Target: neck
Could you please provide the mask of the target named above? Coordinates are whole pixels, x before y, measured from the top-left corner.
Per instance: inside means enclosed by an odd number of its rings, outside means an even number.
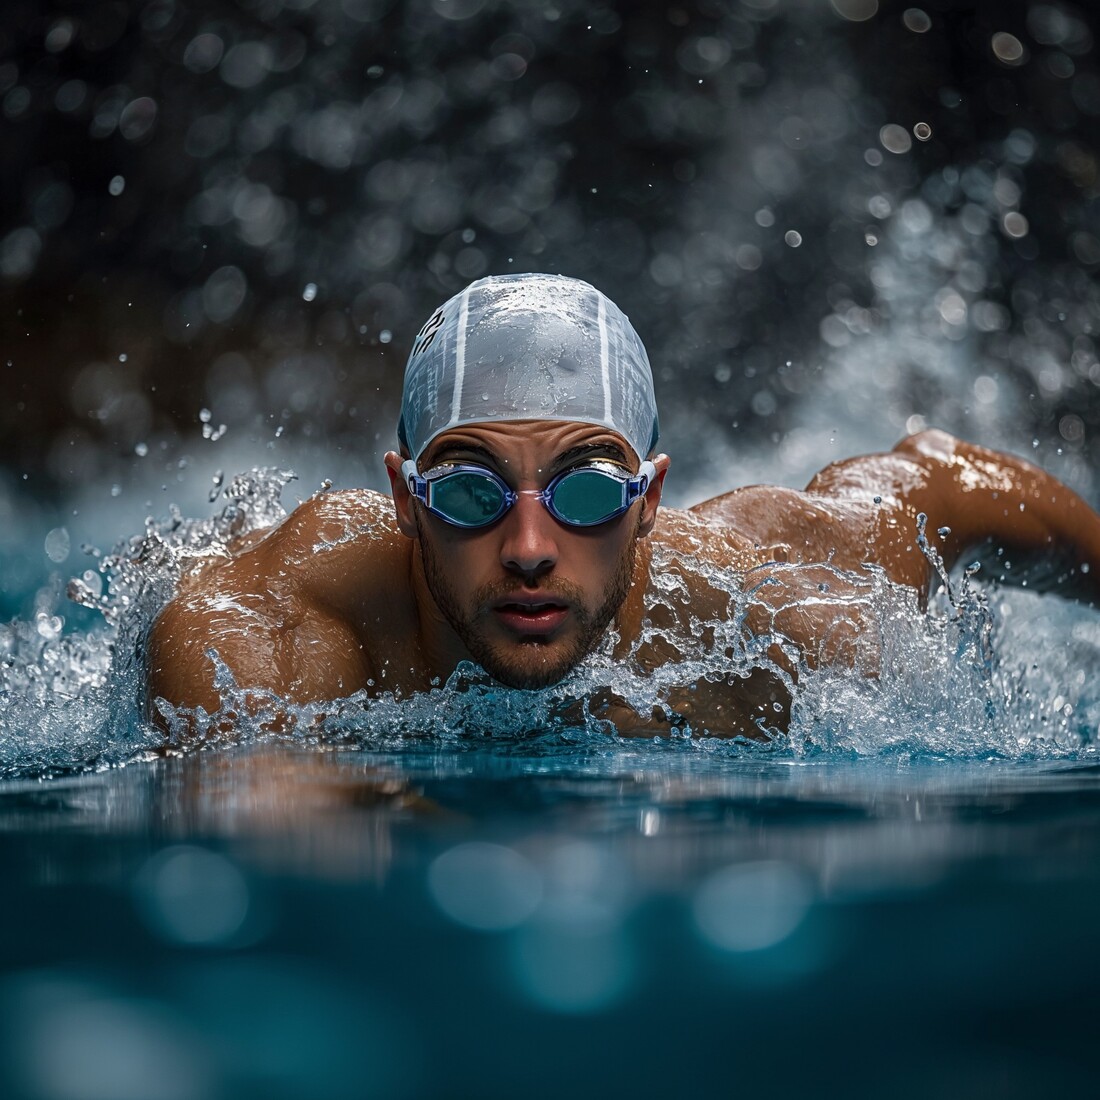
[[[425,573],[422,555],[417,543],[410,541],[410,585],[416,605],[418,625],[418,647],[421,657],[424,684],[420,690],[426,690],[432,680],[445,681],[461,662],[474,659],[439,608],[430,590]]]
[[[626,656],[634,648],[641,634],[642,624],[648,609],[648,595],[652,557],[652,549],[649,538],[639,538],[637,542],[632,584],[621,607],[615,617],[615,623],[620,639],[614,651],[617,657]]]

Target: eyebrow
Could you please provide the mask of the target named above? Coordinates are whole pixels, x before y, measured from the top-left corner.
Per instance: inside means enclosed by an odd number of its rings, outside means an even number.
[[[606,458],[627,466],[627,458],[623,448],[612,442],[594,442],[578,445],[555,457],[551,465],[552,469],[564,468],[583,458]],[[483,461],[489,468],[499,469],[499,459],[492,451],[476,443],[455,442],[444,444],[437,449],[428,451],[427,468],[433,467],[455,456],[475,456]]]
[[[553,465],[560,468],[569,465],[581,458],[607,458],[625,465],[627,461],[626,455],[622,448],[612,442],[593,442],[574,447],[555,458]]]
[[[492,468],[497,468],[497,458],[491,451],[484,447],[476,444],[455,442],[442,444],[438,449],[428,451],[427,469],[446,461],[451,455],[476,456],[482,459],[486,465]]]

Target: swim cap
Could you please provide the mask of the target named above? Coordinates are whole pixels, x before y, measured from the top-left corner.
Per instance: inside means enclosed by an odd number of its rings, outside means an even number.
[[[415,341],[406,366],[398,434],[402,445],[417,460],[434,437],[455,426],[491,421],[547,419],[601,424],[622,436],[641,461],[652,451],[659,434],[651,370],[644,346],[625,315],[607,297],[586,282],[557,275],[511,274],[480,279],[442,305],[422,328]]]

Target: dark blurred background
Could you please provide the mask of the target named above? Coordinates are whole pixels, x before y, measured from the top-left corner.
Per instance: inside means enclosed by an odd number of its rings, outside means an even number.
[[[136,475],[186,487],[195,466],[219,465],[327,454],[335,477],[378,485],[376,455],[391,444],[403,362],[412,333],[440,300],[482,274],[526,269],[563,272],[595,282],[631,315],[652,353],[666,432],[686,487],[702,478],[708,456],[741,456],[743,469],[718,471],[726,487],[759,472],[797,478],[823,462],[933,423],[1004,445],[1042,444],[1041,458],[1088,493],[1096,454],[1100,239],[1100,84],[1092,13],[1084,4],[945,0],[686,0],[680,4],[513,0],[6,0],[0,20],[0,275],[0,519],[14,520],[26,500],[110,504]]]

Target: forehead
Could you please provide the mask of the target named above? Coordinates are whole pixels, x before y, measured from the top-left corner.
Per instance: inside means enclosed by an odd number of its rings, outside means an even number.
[[[444,431],[430,443],[424,452],[424,457],[430,464],[450,454],[468,450],[485,453],[503,464],[520,466],[532,464],[540,468],[579,448],[590,449],[595,454],[628,462],[632,460],[632,450],[622,437],[604,426],[572,421],[518,420],[469,424]]]

